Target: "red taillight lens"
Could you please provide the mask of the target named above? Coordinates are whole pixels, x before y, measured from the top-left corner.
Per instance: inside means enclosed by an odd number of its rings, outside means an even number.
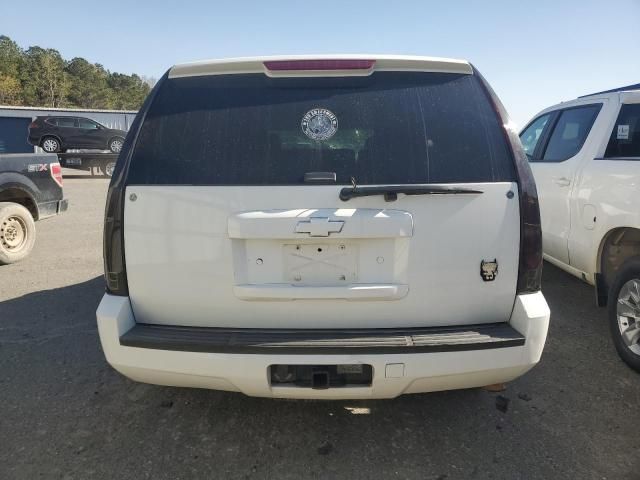
[[[39,126],[37,122],[33,121],[34,122],[31,122],[28,128],[31,129],[39,128]]]
[[[376,60],[323,59],[321,60],[291,60],[265,61],[264,64],[267,69],[273,71],[313,71],[336,70],[368,70],[372,68]]]
[[[61,188],[63,185],[63,178],[62,171],[61,167],[59,163],[53,163],[51,164],[50,165],[50,169],[51,175],[54,180]]]

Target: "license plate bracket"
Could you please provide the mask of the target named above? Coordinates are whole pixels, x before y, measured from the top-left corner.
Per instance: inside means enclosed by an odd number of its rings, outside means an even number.
[[[299,285],[312,285],[335,286],[348,284],[357,282],[357,266],[358,252],[357,246],[351,243],[328,243],[312,243],[284,244],[283,249],[285,281]]]

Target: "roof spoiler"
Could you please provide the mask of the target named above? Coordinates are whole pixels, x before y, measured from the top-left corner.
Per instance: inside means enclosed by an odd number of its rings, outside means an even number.
[[[342,55],[302,55],[234,58],[202,61],[175,65],[169,71],[169,79],[176,78],[210,75],[263,73],[272,77],[299,76],[318,76],[369,75],[375,71],[409,71],[466,74],[474,74],[470,64],[463,60],[429,57],[390,55]]]

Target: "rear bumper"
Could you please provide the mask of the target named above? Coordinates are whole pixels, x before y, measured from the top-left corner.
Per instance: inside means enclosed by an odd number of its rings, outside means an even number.
[[[43,203],[38,204],[38,210],[39,214],[38,219],[40,220],[54,216],[62,213],[68,210],[68,199],[63,199],[61,200]]]
[[[57,213],[59,214],[67,211],[68,209],[68,201],[67,199],[63,199],[59,201],[58,202],[57,209]]]
[[[135,322],[128,298],[105,294],[98,308],[97,319],[101,342],[108,362],[117,370],[133,380],[154,384],[236,391],[253,396],[293,398],[347,399],[352,398],[392,398],[402,394],[475,387],[513,380],[533,367],[539,360],[546,340],[549,318],[549,310],[543,295],[539,292],[517,297],[509,326],[517,335],[507,334],[508,344],[497,342],[489,348],[485,345],[472,349],[419,349],[412,353],[407,348],[395,350],[393,346],[373,354],[371,350],[340,349],[282,350],[276,345],[266,353],[256,353],[267,349],[250,349],[192,348],[188,350],[171,345],[153,344],[153,335],[144,337]],[[367,364],[373,367],[373,378],[371,386],[345,387],[321,390],[289,386],[271,386],[267,367],[275,364],[308,364],[312,365]]]

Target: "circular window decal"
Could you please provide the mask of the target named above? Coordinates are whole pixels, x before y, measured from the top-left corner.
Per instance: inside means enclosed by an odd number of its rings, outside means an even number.
[[[307,112],[302,118],[301,125],[303,133],[310,138],[317,141],[326,140],[332,137],[336,132],[338,128],[338,121],[336,115],[329,110],[322,108],[316,108]]]

